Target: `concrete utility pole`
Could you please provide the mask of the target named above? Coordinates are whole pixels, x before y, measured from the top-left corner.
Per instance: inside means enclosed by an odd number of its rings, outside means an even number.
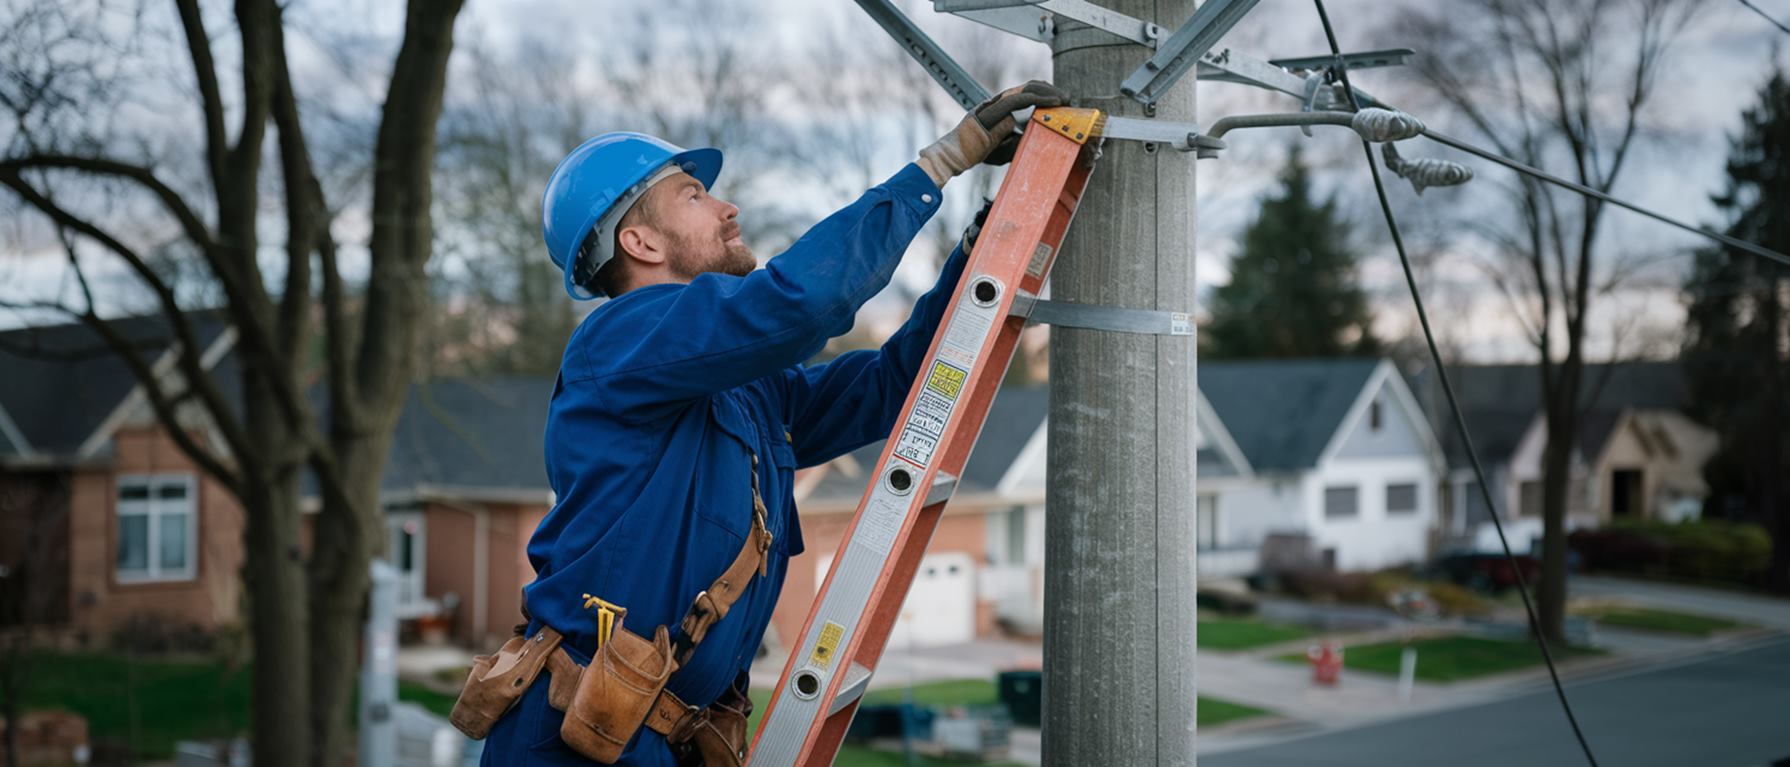
[[[1192,336],[1144,336],[1056,327],[1052,329],[1047,503],[1043,753],[1045,765],[1191,765],[1195,763],[1195,342]],[[1053,300],[1192,313],[1194,302],[1194,162],[1192,156],[1125,141],[1107,143],[1053,271]],[[1161,99],[1153,116],[1134,100],[1116,96],[1119,83],[1139,65],[1145,51],[1135,44],[1059,16],[1052,46],[1055,82],[1087,105],[1118,115],[1192,122],[1195,117],[1195,83],[1191,72]],[[1175,29],[1194,12],[1194,0],[1102,0],[1103,7]]]

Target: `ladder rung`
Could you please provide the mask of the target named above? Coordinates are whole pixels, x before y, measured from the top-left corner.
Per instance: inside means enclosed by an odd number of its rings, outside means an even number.
[[[832,716],[860,698],[866,690],[872,674],[871,670],[857,663],[851,663],[841,684],[841,689],[832,701],[826,716]]]
[[[929,506],[949,500],[953,495],[958,482],[958,478],[948,473],[941,471],[935,475],[934,480],[927,494],[923,506]]]

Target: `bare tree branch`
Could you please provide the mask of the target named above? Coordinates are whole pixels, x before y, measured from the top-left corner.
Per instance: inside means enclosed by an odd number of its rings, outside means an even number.
[[[197,0],[176,0],[177,5],[201,97],[201,109],[206,132],[207,165],[215,188],[223,188],[225,158],[228,141],[224,126],[224,111],[209,39],[204,26]]]
[[[47,216],[61,229],[70,229],[92,239],[121,258],[155,295],[176,336],[179,366],[189,380],[188,387],[196,387],[210,417],[236,455],[252,455],[252,450],[245,431],[228,404],[228,400],[205,370],[201,357],[204,351],[184,311],[180,308],[172,290],[144,261],[134,250],[98,227],[74,215],[26,182],[17,170],[0,169],[0,183],[10,188],[29,204]],[[70,257],[85,292],[85,276],[70,250]],[[89,293],[86,315],[94,315],[94,307]],[[116,346],[108,336],[108,345]]]

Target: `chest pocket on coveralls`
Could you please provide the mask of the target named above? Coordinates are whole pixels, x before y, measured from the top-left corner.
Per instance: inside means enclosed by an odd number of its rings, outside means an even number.
[[[700,494],[698,516],[733,536],[728,546],[742,545],[750,530],[752,515],[751,488],[754,452],[759,450],[758,428],[749,418],[744,406],[728,391],[710,397],[710,417],[722,433],[731,438],[731,442],[715,446],[721,458],[714,475],[705,478],[707,486]]]

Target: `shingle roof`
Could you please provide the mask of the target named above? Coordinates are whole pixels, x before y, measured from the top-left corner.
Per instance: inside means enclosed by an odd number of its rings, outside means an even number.
[[[1535,418],[1541,413],[1540,374],[1537,365],[1450,366],[1449,373],[1476,449],[1483,461],[1494,464],[1507,463]],[[1689,396],[1682,366],[1675,362],[1628,362],[1586,365],[1581,401],[1587,406],[1578,431],[1579,450],[1590,455],[1601,451],[1622,411],[1629,408],[1682,409],[1688,405]],[[1441,391],[1428,370],[1413,377],[1412,388],[1427,411],[1452,466],[1467,465],[1465,452]]]
[[[1381,360],[1376,358],[1334,358],[1216,362],[1201,362],[1198,372],[1199,387],[1252,466],[1258,471],[1280,471],[1312,468]]]
[[[554,381],[551,377],[493,376],[473,379],[437,379],[413,385],[400,416],[382,482],[385,490],[411,490],[421,485],[536,490],[547,490],[543,437]]]
[[[71,457],[138,384],[127,364],[84,324],[74,324],[21,328],[0,333],[0,408],[4,408],[32,450],[51,458]],[[154,363],[171,347],[173,332],[162,314],[111,320],[110,325],[139,349],[144,358]],[[201,346],[209,347],[227,327],[217,312],[189,312]],[[230,378],[230,392],[238,389]]]

